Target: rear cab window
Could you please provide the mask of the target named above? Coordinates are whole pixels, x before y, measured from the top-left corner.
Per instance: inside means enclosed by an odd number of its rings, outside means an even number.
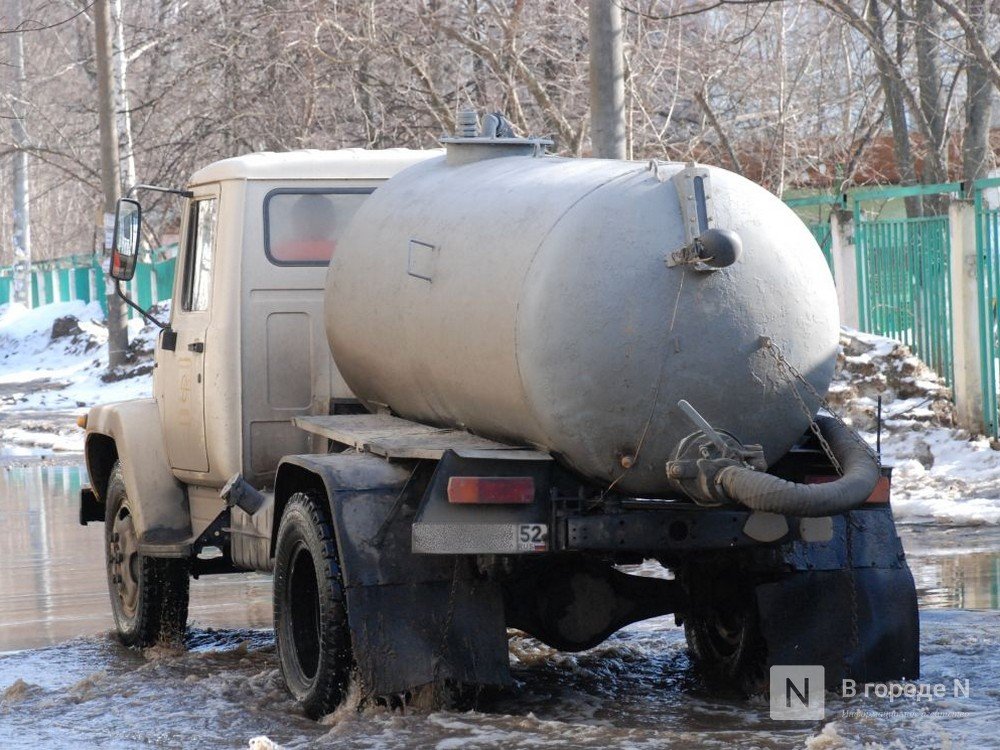
[[[267,193],[264,200],[264,229],[265,253],[272,264],[286,266],[312,265],[326,266],[336,252],[337,243],[353,215],[375,187],[358,188],[278,188]]]

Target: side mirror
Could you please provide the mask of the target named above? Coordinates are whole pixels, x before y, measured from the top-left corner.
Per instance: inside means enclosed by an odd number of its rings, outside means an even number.
[[[109,274],[118,281],[130,281],[134,275],[138,256],[141,221],[141,206],[137,201],[129,199],[119,199],[116,208],[115,223],[112,246],[112,254]]]

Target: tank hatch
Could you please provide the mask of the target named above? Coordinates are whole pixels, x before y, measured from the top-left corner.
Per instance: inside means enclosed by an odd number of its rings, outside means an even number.
[[[446,148],[448,164],[459,165],[502,156],[543,156],[546,152],[546,148],[553,145],[553,141],[547,138],[527,137],[517,136],[510,121],[502,114],[498,112],[487,114],[480,125],[478,114],[473,110],[463,110],[458,113],[456,134],[443,137],[439,140]]]

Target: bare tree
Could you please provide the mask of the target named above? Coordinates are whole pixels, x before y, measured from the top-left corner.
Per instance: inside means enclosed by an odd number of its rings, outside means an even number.
[[[121,172],[127,176],[129,151],[142,181],[181,185],[197,167],[227,156],[263,149],[434,146],[463,106],[505,111],[520,132],[553,136],[558,152],[577,156],[591,150],[600,114],[590,106],[590,0],[427,0],[404,4],[378,0],[204,0],[130,0],[122,3],[115,69],[128,68],[115,114],[129,114],[133,146],[120,126]],[[620,13],[624,135],[628,157],[703,161],[734,169],[778,193],[801,188],[838,190],[866,183],[950,180],[986,174],[996,161],[989,142],[991,109],[1000,77],[998,8],[982,0],[791,0],[718,4],[715,0],[611,0],[603,7]],[[93,12],[83,0],[22,0],[25,25],[25,116],[30,125],[32,252],[36,260],[79,252],[93,243],[93,195],[102,190],[97,102],[93,94],[99,83]],[[171,197],[148,196],[143,224],[164,241],[177,234],[181,205]],[[0,220],[3,264],[11,264],[12,217],[8,210]],[[0,157],[21,149],[7,129],[0,136]],[[13,205],[13,183],[0,183],[5,205]],[[930,203],[910,210],[937,210]]]
[[[96,36],[96,63],[98,83],[98,109],[101,150],[101,179],[104,199],[103,203],[105,215],[114,212],[121,192],[119,164],[118,130],[115,112],[115,88],[112,33],[112,18],[109,0],[96,0],[94,7],[94,24]],[[108,318],[107,322],[109,369],[125,365],[127,345],[127,320],[123,302],[110,288],[107,296]]]
[[[122,17],[122,0],[112,0],[111,8],[114,31],[114,46],[115,100],[120,156],[126,185],[132,187],[137,181],[127,80],[128,55],[125,46],[124,24]]]
[[[963,176],[965,180],[971,182],[987,176],[990,169],[994,164],[994,156],[990,147],[990,127],[992,116],[995,80],[991,75],[991,65],[1000,53],[1000,49],[988,59],[983,59],[982,52],[984,45],[978,38],[979,29],[986,28],[989,17],[984,0],[968,0],[969,17],[973,24],[963,27],[968,49],[974,51],[966,63],[966,113],[962,152]]]
[[[22,33],[9,33],[9,40],[13,80],[9,96],[12,136],[16,149],[12,156],[13,166],[13,249],[14,271],[12,300],[27,305],[31,304],[30,270],[31,266],[31,236],[30,229],[28,139],[25,123],[24,97],[25,93],[25,59]],[[23,18],[20,0],[11,0],[11,18]]]

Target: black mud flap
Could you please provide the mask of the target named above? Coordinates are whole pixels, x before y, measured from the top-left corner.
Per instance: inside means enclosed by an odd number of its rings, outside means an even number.
[[[348,589],[348,609],[354,652],[361,683],[369,694],[382,695],[450,681],[462,685],[510,685],[506,630],[502,603],[495,586],[487,582],[473,580],[456,569],[454,581],[450,579],[391,586],[363,586]]]
[[[844,678],[862,683],[915,679],[919,676],[919,626],[916,591],[911,573],[905,564],[899,567],[796,572],[779,581],[760,585],[756,589],[761,629],[768,648],[768,665],[824,665],[827,690],[839,692]]]
[[[511,683],[502,596],[498,585],[481,577],[470,557],[418,555],[411,552],[411,529],[414,513],[434,467],[432,461],[390,461],[365,453],[288,456],[279,470],[279,488],[283,469],[290,463],[321,478],[327,490],[344,579],[353,653],[362,690],[366,696],[395,694],[429,685],[450,682],[472,685],[506,686]]]
[[[99,522],[103,523],[105,519],[105,509],[103,504],[99,501],[95,492],[91,486],[85,486],[81,488],[79,515],[79,521],[81,525],[86,525],[91,522]]]

